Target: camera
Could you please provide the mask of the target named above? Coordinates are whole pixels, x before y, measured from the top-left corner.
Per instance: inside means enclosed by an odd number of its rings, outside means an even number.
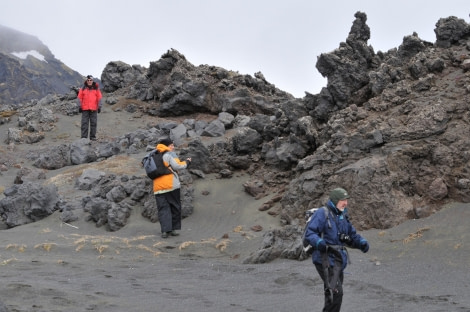
[[[340,242],[348,244],[351,244],[352,242],[352,240],[349,235],[343,234],[345,233],[341,233],[340,232],[339,237]]]

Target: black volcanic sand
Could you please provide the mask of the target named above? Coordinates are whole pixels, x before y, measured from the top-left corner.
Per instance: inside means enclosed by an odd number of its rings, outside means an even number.
[[[58,212],[38,222],[0,231],[0,301],[11,311],[260,311],[321,311],[323,300],[322,284],[310,260],[300,261],[280,259],[267,264],[242,264],[243,259],[262,245],[263,235],[267,230],[279,227],[279,218],[257,209],[273,195],[255,201],[243,191],[242,183],[248,179],[243,175],[224,180],[210,175],[203,179],[195,180],[195,213],[183,220],[183,228],[180,236],[167,239],[159,238],[160,227],[141,216],[141,208],[135,207],[128,224],[118,232],[108,232],[84,221],[85,215],[72,224],[61,223]],[[470,256],[469,231],[470,204],[452,204],[428,218],[408,221],[392,229],[365,231],[361,233],[372,245],[368,254],[355,250],[350,250],[351,262],[345,273],[345,293],[342,311],[379,311],[383,312],[414,311],[470,311]],[[141,119],[134,120],[123,114],[106,114],[106,108],[99,118],[99,139],[107,137],[106,128],[126,133],[142,125]],[[58,130],[47,134],[47,140],[52,144],[78,139],[79,132],[77,121],[79,117],[60,117]],[[62,196],[67,199],[84,195],[72,191],[74,175],[65,167],[62,176],[53,178],[56,173],[48,172],[48,182],[56,183]],[[0,186],[11,184],[15,173],[11,170],[0,175]],[[136,162],[140,155],[115,157],[115,162]],[[262,226],[262,232],[255,232],[251,228],[256,225]],[[8,124],[0,127],[2,135]],[[105,167],[107,161],[95,165]],[[22,145],[19,150],[30,147]]]
[[[277,223],[278,219],[254,209],[260,203],[235,191],[236,179],[219,181],[214,192],[221,196],[201,201],[193,215],[183,220],[181,236],[164,240],[158,234],[160,225],[151,223],[135,212],[131,217],[130,224],[115,234],[81,220],[72,225],[61,223],[57,214],[35,223],[1,231],[0,262],[0,298],[10,311],[290,311],[320,311],[322,306],[322,285],[310,261],[279,260],[266,264],[242,264],[242,259],[261,244],[262,232],[252,232],[248,226],[258,223],[267,229]],[[345,293],[343,311],[470,311],[469,283],[470,252],[467,220],[470,216],[469,205],[454,204],[426,219],[408,221],[397,227],[386,231],[370,230],[361,233],[371,242],[371,249],[367,255],[355,250],[350,251],[352,263],[347,268],[345,278]],[[199,185],[197,191],[205,189]]]

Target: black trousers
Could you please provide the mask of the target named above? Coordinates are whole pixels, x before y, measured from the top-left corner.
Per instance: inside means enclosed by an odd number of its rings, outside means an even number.
[[[155,195],[156,202],[158,211],[158,217],[160,224],[162,233],[181,229],[181,208],[180,189],[175,189],[173,191]]]
[[[88,133],[90,133],[90,139],[96,139],[97,121],[97,111],[96,111],[84,110],[86,111],[82,111],[81,126],[81,138],[88,138]]]
[[[344,275],[343,271],[341,271],[336,285],[330,285],[330,287],[334,289],[333,292],[333,299],[331,302],[330,298],[329,293],[325,292],[325,302],[322,312],[339,312],[341,308],[343,295],[343,286],[342,288],[343,283]],[[325,282],[325,275],[323,270],[323,266],[319,264],[315,264],[316,269],[324,283],[324,288],[326,292],[327,285]],[[330,281],[333,274],[333,268],[329,266],[328,273],[328,277]]]

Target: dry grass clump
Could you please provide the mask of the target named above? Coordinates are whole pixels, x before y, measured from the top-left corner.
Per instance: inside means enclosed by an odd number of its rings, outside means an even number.
[[[119,254],[124,250],[138,250],[147,252],[155,256],[159,256],[162,252],[153,248],[157,247],[163,243],[159,242],[149,246],[145,245],[143,241],[153,238],[153,235],[142,235],[137,237],[127,238],[122,238],[114,236],[94,236],[73,234],[80,237],[74,241],[75,249],[77,252],[81,251],[84,247],[90,246],[99,253],[101,258],[104,252],[109,251]]]
[[[26,250],[27,246],[23,244],[22,245],[14,244],[9,244],[4,248],[8,250],[13,249],[17,249],[18,252],[24,252]]]
[[[16,258],[9,258],[11,259],[7,259],[0,262],[0,265],[5,266],[3,265],[8,265],[10,263],[14,261],[18,261],[17,260]]]
[[[228,247],[230,242],[232,242],[228,239],[222,239],[221,241],[217,241],[215,238],[211,238],[206,240],[202,240],[201,242],[189,241],[184,242],[180,244],[178,248],[180,251],[191,246],[198,245],[205,245],[209,244],[209,245],[213,244],[216,249],[223,251]]]
[[[13,116],[14,115],[18,112],[16,111],[2,111],[4,112],[0,112],[0,116],[4,118]]]
[[[227,239],[225,239],[216,244],[216,248],[220,250],[220,251],[224,251],[228,246],[231,241]]]
[[[243,231],[243,227],[240,225],[238,226],[236,226],[233,230],[233,232],[238,233],[242,232]]]
[[[147,252],[151,253],[155,257],[159,256],[162,252],[157,250],[157,251],[145,245],[141,244],[140,244],[136,246],[137,249],[146,251]]]
[[[101,254],[110,247],[107,245],[98,245],[96,247],[95,245],[95,249],[100,253],[98,254]]]
[[[403,239],[403,243],[405,244],[410,242],[411,241],[419,238],[423,236],[423,232],[430,230],[430,228],[420,228],[414,233],[410,233],[407,237]]]
[[[179,245],[179,247],[178,247],[180,251],[183,249],[188,248],[188,247],[199,243],[192,241],[186,241]]]
[[[52,248],[57,246],[57,244],[53,243],[40,243],[42,244],[38,244],[33,247],[36,249],[41,248],[46,251],[49,252]]]

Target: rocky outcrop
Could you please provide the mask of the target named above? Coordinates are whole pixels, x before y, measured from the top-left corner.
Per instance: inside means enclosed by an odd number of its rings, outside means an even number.
[[[150,63],[148,70],[144,73],[140,69],[118,62],[109,62],[103,71],[102,80],[105,91],[118,91],[119,87],[127,90],[126,97],[149,102],[153,104],[148,113],[160,116],[178,116],[198,112],[205,112],[215,114],[222,112],[228,112],[235,115],[240,114],[248,115],[257,113],[270,114],[274,113],[280,100],[293,99],[291,95],[276,88],[265,80],[261,73],[257,73],[254,77],[247,75],[243,75],[217,67],[204,65],[196,67],[187,61],[184,55],[173,49],[162,55],[160,60]]]
[[[367,43],[370,36],[366,13],[358,12],[345,42],[340,43],[339,48],[318,58],[317,68],[329,81],[319,94],[308,94],[300,100],[272,86],[259,72],[253,78],[213,66],[194,66],[178,51],[170,50],[147,69],[118,62],[110,62],[103,71],[102,79],[106,105],[117,105],[126,111],[154,116],[174,117],[176,121],[149,125],[141,130],[102,142],[82,140],[29,154],[39,169],[53,169],[57,166],[81,165],[122,154],[138,153],[162,136],[170,135],[181,147],[180,158],[192,157],[194,161],[188,171],[183,174],[185,215],[192,213],[192,177],[212,173],[228,179],[237,171],[247,172],[251,178],[242,185],[246,192],[258,199],[273,193],[281,205],[279,212],[271,212],[269,203],[260,204],[260,211],[281,215],[282,228],[266,232],[263,244],[245,262],[262,263],[281,257],[295,259],[302,258],[300,236],[306,210],[322,205],[331,189],[338,186],[346,188],[351,194],[350,218],[357,229],[389,228],[407,219],[427,217],[448,201],[470,202],[469,136],[470,76],[466,64],[470,58],[469,25],[464,21],[451,17],[439,20],[435,30],[437,37],[436,43],[422,41],[416,33],[405,36],[401,45],[386,52],[375,52]],[[69,218],[74,216],[73,208],[78,206],[88,212],[89,220],[115,231],[124,225],[133,206],[142,204],[145,209],[144,216],[153,221],[157,219],[149,193],[136,193],[131,190],[146,188],[147,183],[135,177],[88,173],[77,185],[90,188],[93,195],[84,198],[80,205],[69,203],[60,206]],[[77,114],[74,100],[65,95],[32,107],[23,106],[22,124],[12,130],[10,144],[30,143],[35,137],[22,141],[29,128],[46,130],[51,123],[46,107],[65,114]],[[26,113],[34,109],[43,111],[43,123]],[[191,117],[201,113],[213,115],[210,121]],[[214,143],[207,138],[224,137]],[[17,179],[26,182],[27,175]]]
[[[14,185],[4,191],[5,198],[0,201],[0,214],[6,225],[12,227],[29,223],[43,219],[59,209],[60,199],[55,185],[50,185],[44,186],[37,183],[25,182],[26,183]]]
[[[372,47],[367,45],[367,42],[370,38],[370,30],[366,23],[367,17],[365,13],[357,12],[355,15],[356,19],[345,42],[341,43],[339,48],[332,52],[320,55],[315,66],[323,76],[328,78],[327,88],[328,92],[332,99],[331,103],[338,108],[342,109],[353,103],[361,103],[367,100],[368,93],[367,88],[369,81],[368,72],[376,67],[379,63]]]

